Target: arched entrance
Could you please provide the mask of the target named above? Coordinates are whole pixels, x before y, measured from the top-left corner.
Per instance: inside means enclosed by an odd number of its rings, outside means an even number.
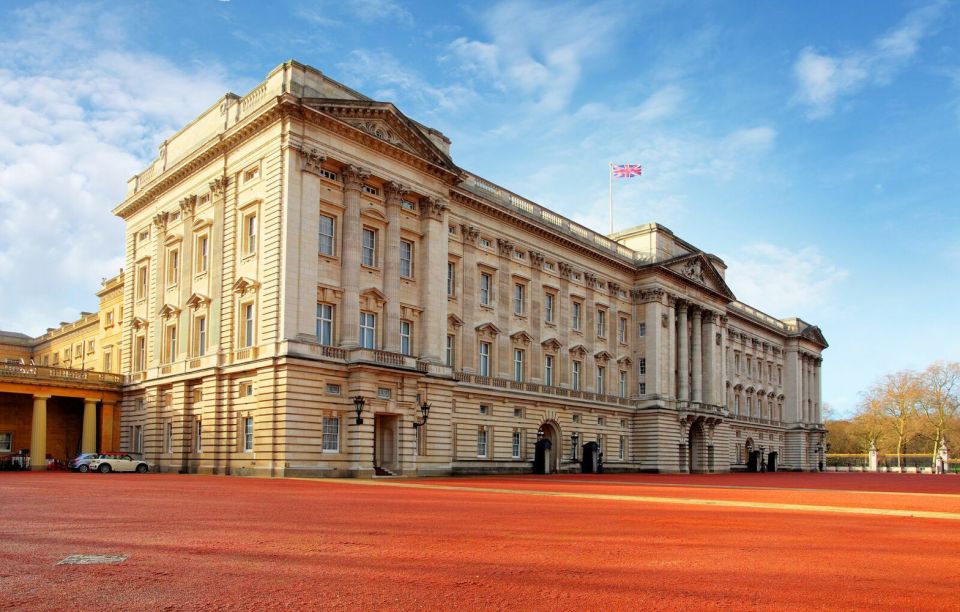
[[[747,466],[747,472],[759,472],[761,460],[760,451],[756,449],[752,438],[748,438],[745,443],[744,448],[744,455]]]
[[[540,425],[539,430],[543,436],[538,435],[538,439],[535,448],[534,473],[547,474],[559,472],[560,458],[562,452],[560,430],[558,425],[551,420]]]
[[[702,425],[700,421],[696,421],[690,425],[688,437],[688,445],[689,459],[688,463],[690,473],[703,473],[707,471],[707,454],[706,441]]]

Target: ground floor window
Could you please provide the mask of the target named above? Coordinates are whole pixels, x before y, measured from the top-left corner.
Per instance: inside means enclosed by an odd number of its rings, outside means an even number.
[[[334,417],[323,417],[323,451],[328,452],[339,452],[339,436],[340,422],[338,418]]]
[[[197,419],[195,426],[195,449],[197,453],[203,452],[203,433],[202,420]]]
[[[253,417],[245,417],[243,420],[243,452],[253,452]]]
[[[167,421],[165,428],[165,452],[169,454],[173,452],[173,425],[172,421]]]
[[[514,431],[512,434],[512,458],[517,459],[521,457],[521,431]]]
[[[481,426],[478,430],[477,439],[477,457],[486,457],[487,453],[488,433],[486,428]]]
[[[133,428],[132,445],[133,443],[133,452],[138,452],[138,453],[143,451],[143,427],[140,425],[135,425]]]
[[[0,432],[0,453],[12,453],[12,432]]]
[[[619,443],[618,456],[619,460],[625,460],[626,442],[626,436],[619,436]]]

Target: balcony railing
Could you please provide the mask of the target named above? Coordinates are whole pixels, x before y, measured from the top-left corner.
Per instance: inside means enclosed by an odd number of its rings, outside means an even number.
[[[633,399],[612,395],[570,389],[537,383],[516,381],[502,378],[476,375],[463,372],[455,371],[453,375],[455,380],[471,384],[501,388],[502,389],[554,395],[560,397],[584,400],[631,407],[636,403]]]
[[[41,381],[68,382],[117,386],[122,383],[122,376],[118,374],[46,366],[2,364],[0,368],[0,377],[9,377]]]

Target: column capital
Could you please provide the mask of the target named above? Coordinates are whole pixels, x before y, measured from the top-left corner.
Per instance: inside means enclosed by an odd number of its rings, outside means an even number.
[[[406,194],[409,193],[409,189],[400,183],[393,181],[388,181],[383,184],[385,199],[387,205],[399,205]]]
[[[420,199],[419,206],[421,219],[428,220],[442,221],[444,214],[448,209],[445,202],[438,198],[426,196]]]
[[[90,398],[84,397],[86,398],[83,398],[85,403],[90,402],[95,403],[100,402],[100,398],[98,397]]]
[[[343,167],[341,171],[344,181],[344,188],[358,191],[361,190],[363,183],[370,175],[370,173],[361,167],[348,164]]]
[[[225,175],[220,177],[217,177],[208,183],[208,186],[214,198],[219,197],[223,195],[227,186],[228,186],[229,180]]]
[[[49,394],[35,394],[32,396],[34,400],[36,400],[40,399],[45,400],[49,399],[53,396]]]
[[[538,269],[543,266],[544,261],[545,257],[544,253],[537,251],[530,251],[529,253],[531,264]]]
[[[480,229],[474,226],[465,224],[460,225],[462,236],[464,237],[464,241],[475,246],[480,236]]]
[[[565,279],[569,279],[572,275],[573,271],[573,267],[569,263],[561,261],[557,263],[557,267],[561,278]],[[499,239],[498,242],[499,245]]]
[[[320,153],[318,149],[314,148],[308,148],[301,145],[297,149],[300,161],[300,167],[302,171],[306,171],[315,174],[320,174],[322,169],[322,163],[326,160],[326,156]]]
[[[693,319],[703,319],[703,310],[700,306],[695,304],[690,305],[691,310],[691,314]]]
[[[511,255],[515,248],[513,243],[507,240],[500,238],[497,239],[498,251],[501,257],[508,257]]]
[[[184,218],[192,217],[194,213],[197,200],[197,195],[191,195],[183,198],[179,201],[181,212]]]

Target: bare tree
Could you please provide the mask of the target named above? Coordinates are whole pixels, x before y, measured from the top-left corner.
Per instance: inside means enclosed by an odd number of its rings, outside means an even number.
[[[939,449],[949,426],[960,414],[960,363],[936,362],[927,368],[921,375],[923,387],[919,402],[920,412],[925,417],[929,429],[927,435],[932,442],[932,463],[935,464]]]
[[[897,466],[901,467],[905,441],[916,420],[921,393],[921,383],[919,375],[915,371],[904,370],[899,372],[885,375],[867,394],[868,400],[874,403],[886,422],[886,426],[893,434],[896,439]]]

